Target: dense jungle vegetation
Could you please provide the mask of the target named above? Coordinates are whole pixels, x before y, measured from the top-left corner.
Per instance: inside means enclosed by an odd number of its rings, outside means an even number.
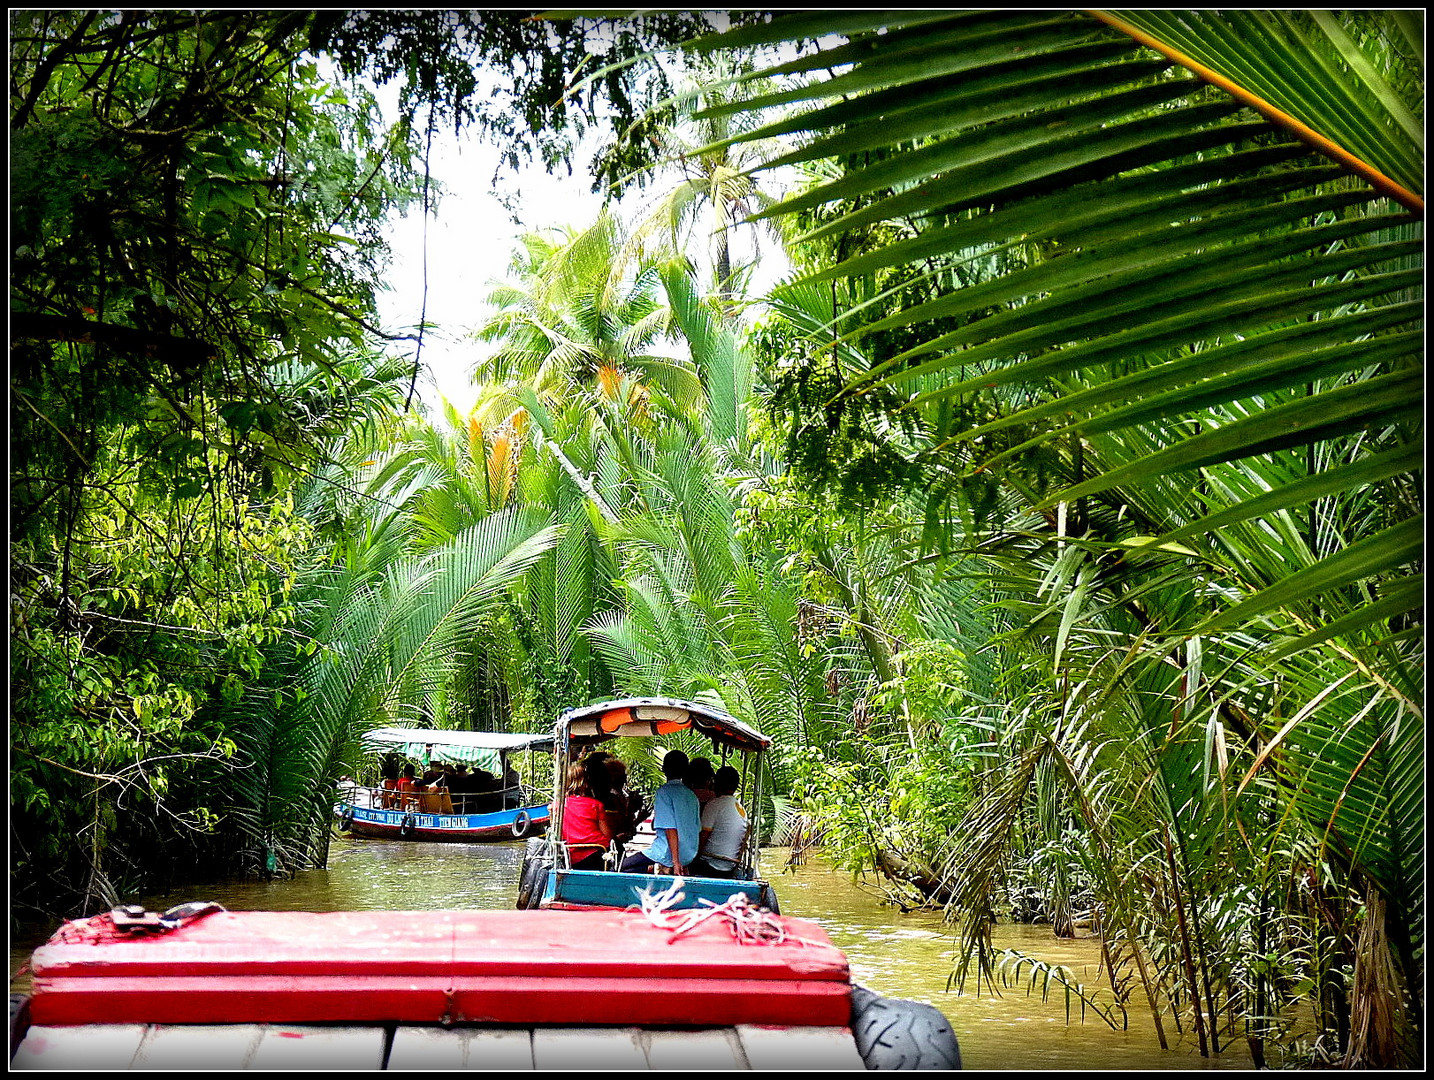
[[[532,20],[513,12],[11,12],[11,919],[88,913],[162,881],[202,873],[288,874],[326,859],[335,779],[353,765],[357,733],[381,723],[536,730],[567,705],[611,694],[667,694],[711,701],[777,737],[778,843],[814,845],[904,906],[944,906],[960,942],[960,980],[995,978],[989,921],[1010,918],[1098,928],[1118,1011],[1148,1010],[1159,1032],[1192,1029],[1207,1054],[1246,1040],[1258,1064],[1422,1065],[1424,962],[1422,13],[1404,12],[1083,13],[1039,11],[747,15],[718,34],[696,15]],[[589,169],[594,185],[645,192],[650,212],[528,238],[473,345],[476,408],[426,416],[413,393],[422,340],[378,325],[388,216],[436,204],[425,164],[434,139],[468,125],[499,141],[513,162],[570,163],[583,134],[612,132]],[[794,274],[768,297],[750,296],[726,231],[745,221],[781,237]],[[384,120],[372,87],[398,80],[400,115]]]

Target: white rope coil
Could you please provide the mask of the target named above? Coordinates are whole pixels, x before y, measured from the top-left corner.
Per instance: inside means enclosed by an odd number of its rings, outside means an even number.
[[[675,908],[685,897],[682,878],[678,878],[665,890],[655,893],[650,888],[639,892],[639,909],[653,926],[670,931],[669,943],[715,917],[727,925],[738,943],[745,945],[779,945],[789,941],[805,944],[801,939],[789,935],[784,925],[766,909],[752,906],[745,894],[735,893],[722,903],[699,897],[699,907],[682,909]]]

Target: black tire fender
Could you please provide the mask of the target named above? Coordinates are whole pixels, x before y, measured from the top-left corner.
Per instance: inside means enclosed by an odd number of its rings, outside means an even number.
[[[765,908],[775,915],[780,915],[780,907],[775,889],[768,883],[764,882],[761,886],[758,897],[758,906]]]
[[[546,883],[547,874],[550,868],[543,864],[534,863],[526,872],[520,890],[518,905],[519,910],[528,910],[535,909],[540,902]]]
[[[414,814],[408,813],[403,819],[399,827],[399,833],[400,837],[407,838],[414,832],[416,825],[416,818]]]
[[[546,871],[553,863],[553,855],[550,845],[544,840],[536,837],[532,837],[527,840],[520,870],[517,903],[517,909],[524,910],[536,906],[536,902],[541,896],[542,888],[545,883]]]
[[[962,1068],[958,1041],[947,1017],[934,1006],[906,999],[886,997],[853,983],[851,997],[851,1027],[859,1053],[868,1070],[954,1070]]]
[[[531,816],[525,811],[519,811],[516,815],[512,824],[512,832],[514,837],[518,839],[523,839],[527,837],[531,827]]]
[[[345,832],[351,828],[354,818],[354,808],[351,806],[345,806],[340,816],[339,828]]]

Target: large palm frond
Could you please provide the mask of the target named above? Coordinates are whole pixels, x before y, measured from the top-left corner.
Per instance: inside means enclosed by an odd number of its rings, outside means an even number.
[[[1106,468],[1047,497],[1046,505],[1134,487],[1160,477],[1364,431],[1366,452],[1388,451],[1412,468],[1407,448],[1422,443],[1421,228],[1407,210],[1423,202],[1397,185],[1373,190],[1293,135],[1231,95],[1089,14],[1041,11],[899,16],[775,71],[839,69],[830,79],[755,100],[758,105],[820,104],[752,134],[808,133],[810,143],[779,161],[838,155],[854,164],[840,177],[769,211],[790,214],[847,199],[847,209],[805,235],[812,242],[882,221],[914,220],[918,235],[847,259],[811,280],[933,260],[956,267],[1001,251],[1017,255],[1008,271],[979,285],[947,291],[860,327],[857,335],[931,327],[924,340],[869,365],[831,405],[852,408],[876,390],[894,390],[902,411],[924,416],[937,447],[921,458],[935,486],[994,463],[981,438],[1033,428],[1032,444],[1129,429],[1157,418],[1196,418],[1168,444]],[[1409,124],[1391,104],[1409,98],[1421,80],[1380,86],[1348,65],[1403,40],[1372,16],[1360,24],[1293,12],[1250,14],[1255,32],[1242,33],[1241,13],[1145,18],[1153,31],[1178,29],[1179,45],[1234,46],[1206,56],[1230,80],[1260,87],[1254,69],[1293,74],[1281,105],[1304,112],[1302,124],[1341,135],[1355,100],[1360,123],[1379,127],[1360,148],[1383,173],[1411,179]],[[1419,529],[1416,506],[1392,534],[1339,565],[1227,608],[1219,626],[1245,623],[1294,595],[1313,597],[1372,576],[1398,580],[1422,555],[1402,537]],[[1044,389],[1038,402],[980,425],[954,404],[1018,383]],[[803,16],[788,16],[708,45],[800,36]],[[1411,590],[1365,611],[1368,622],[1419,606]],[[1315,93],[1336,78],[1352,92],[1339,98]]]

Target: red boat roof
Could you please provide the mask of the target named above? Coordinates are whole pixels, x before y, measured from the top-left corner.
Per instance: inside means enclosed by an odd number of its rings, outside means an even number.
[[[33,956],[32,1022],[46,1025],[149,1023],[375,1022],[593,1025],[846,1025],[850,1017],[848,961],[817,923],[766,915],[777,944],[742,944],[719,915],[681,934],[656,926],[638,911],[544,911],[218,912],[167,933],[131,937],[116,929],[108,914],[67,924]]]

